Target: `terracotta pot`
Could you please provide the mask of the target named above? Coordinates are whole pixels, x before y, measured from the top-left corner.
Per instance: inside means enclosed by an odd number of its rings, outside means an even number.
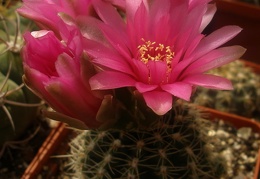
[[[245,60],[240,59],[242,60],[241,61],[245,63],[246,66],[252,68],[252,69],[255,73],[260,74],[260,64],[259,64]]]
[[[204,111],[209,112],[211,115],[211,119],[218,118],[223,120],[232,124],[236,127],[238,128],[243,127],[249,127],[255,132],[260,134],[260,123],[250,119],[233,114],[222,112],[209,108],[203,107],[199,107]],[[254,175],[253,179],[259,179],[258,176],[260,177],[260,172],[259,174],[260,168],[260,149],[259,147],[258,155],[255,167]]]
[[[51,156],[56,155],[60,155],[64,154],[68,151],[69,147],[66,142],[62,146],[62,142],[72,138],[68,136],[74,131],[67,129],[66,125],[61,123],[58,127],[54,129],[50,135],[46,140],[40,149],[37,155],[31,164],[30,164],[21,179],[32,179],[36,178],[38,174],[42,174],[44,166],[48,168],[48,176],[54,176],[57,171],[58,164],[54,162],[60,159],[56,158],[51,158]],[[226,121],[231,123],[235,126],[239,128],[240,127],[250,127],[255,132],[260,133],[260,124],[247,118],[242,117],[232,114],[217,111],[217,110],[207,108],[203,107],[198,107],[203,110],[209,112],[211,119],[220,118]],[[260,168],[260,148],[256,164],[254,174],[254,179],[258,179],[258,175]]]
[[[52,130],[49,135],[44,142],[36,155],[33,160],[28,167],[21,178],[22,179],[33,179],[37,178],[37,176],[41,171],[42,170],[44,165],[48,162],[49,158],[54,154],[55,150],[57,150],[60,146],[62,142],[68,135],[70,131],[66,126],[64,123],[59,123],[57,127],[53,129]],[[53,167],[49,169],[51,170],[54,168]]]

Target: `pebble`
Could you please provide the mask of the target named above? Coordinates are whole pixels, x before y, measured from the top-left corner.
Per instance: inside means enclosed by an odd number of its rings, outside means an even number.
[[[245,127],[237,129],[221,120],[219,120],[211,128],[208,132],[209,136],[213,136],[212,145],[217,147],[221,154],[226,158],[227,162],[227,172],[228,176],[222,179],[238,179],[253,178],[253,173],[258,153],[258,149],[260,148],[260,136],[258,133],[254,133],[251,128]]]
[[[251,135],[252,137],[252,129],[247,127],[243,127],[239,129],[238,128],[237,135],[237,136],[246,140],[248,140]]]

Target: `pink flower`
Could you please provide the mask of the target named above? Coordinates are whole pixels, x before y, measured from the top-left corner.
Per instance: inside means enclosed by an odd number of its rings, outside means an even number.
[[[79,17],[89,16],[89,15],[93,14],[94,11],[91,5],[91,0],[23,0],[23,4],[22,7],[17,10],[21,15],[29,19],[33,20],[38,24],[41,29],[51,30],[55,32],[56,35],[65,33],[68,27],[68,22],[66,22],[66,17],[68,21],[68,19],[71,18],[71,20],[75,20]]]
[[[205,74],[208,70],[213,69],[230,62],[240,57],[246,50],[239,46],[219,47],[237,35],[242,30],[236,26],[227,26],[220,29],[207,36],[201,33],[211,20],[216,10],[215,5],[208,4],[209,0],[155,0],[151,1],[141,0],[126,0],[124,5],[126,13],[126,19],[123,19],[113,6],[104,0],[93,1],[94,7],[99,16],[104,23],[98,25],[107,40],[103,44],[96,41],[91,42],[87,52],[95,58],[93,62],[104,70],[90,79],[91,88],[95,90],[120,88],[123,87],[135,87],[143,96],[148,106],[158,115],[162,115],[169,111],[172,107],[173,97],[181,98],[185,100],[189,100],[195,86],[200,86],[217,89],[232,89],[231,82],[221,77]]]
[[[17,9],[18,13],[23,16],[34,21],[41,29],[50,30],[54,32],[56,36],[65,40],[70,33],[71,29],[79,27],[84,29],[83,35],[90,37],[91,33],[94,33],[92,28],[91,30],[92,22],[89,17],[97,18],[97,15],[92,5],[92,0],[23,0],[23,6]],[[120,0],[105,0],[119,7],[123,7],[125,5],[124,1]]]
[[[89,79],[95,72],[88,60],[83,54],[83,50],[81,46],[81,37],[77,31],[71,32],[71,36],[69,37],[67,42],[61,41],[56,37],[52,31],[41,30],[43,31],[39,31],[30,33],[28,32],[24,34],[25,41],[25,45],[22,52],[23,56],[25,76],[24,78],[25,82],[32,90],[49,103],[52,108],[58,112],[64,114],[82,122],[89,128],[98,128],[101,124],[96,119],[96,115],[99,109],[102,100],[95,95],[91,90],[88,81]]]

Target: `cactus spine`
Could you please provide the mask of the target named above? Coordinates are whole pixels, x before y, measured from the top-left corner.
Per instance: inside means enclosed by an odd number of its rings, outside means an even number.
[[[111,129],[104,131],[91,130],[83,132],[74,139],[71,144],[71,157],[74,169],[78,178],[91,178],[95,179],[124,178],[129,179],[138,178],[142,179],[151,178],[155,179],[178,178],[219,178],[224,172],[224,168],[221,157],[214,153],[214,148],[207,145],[207,126],[209,121],[204,120],[196,109],[186,104],[178,103],[171,112],[170,112],[162,119],[150,125],[149,129],[133,128],[128,130],[122,129]]]

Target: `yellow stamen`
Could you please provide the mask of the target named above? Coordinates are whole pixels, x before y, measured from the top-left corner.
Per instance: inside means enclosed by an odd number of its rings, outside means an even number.
[[[140,61],[147,65],[148,70],[150,71],[149,67],[147,63],[150,61],[158,61],[165,62],[167,65],[167,74],[166,81],[168,81],[168,76],[171,71],[171,66],[172,60],[174,56],[174,52],[173,52],[171,47],[170,46],[166,46],[163,44],[150,41],[146,41],[146,40],[142,38],[143,44],[142,44],[137,47],[138,49],[138,57]],[[151,79],[150,75],[150,72],[149,72],[148,81],[149,83]]]
[[[146,41],[142,38],[141,40],[145,43],[142,44],[137,47],[139,52],[139,57],[142,62],[146,64],[150,61],[162,61],[166,62],[169,67],[170,67],[173,56],[174,58],[174,53],[171,48],[170,46],[164,46],[164,44],[157,44],[156,42]]]

